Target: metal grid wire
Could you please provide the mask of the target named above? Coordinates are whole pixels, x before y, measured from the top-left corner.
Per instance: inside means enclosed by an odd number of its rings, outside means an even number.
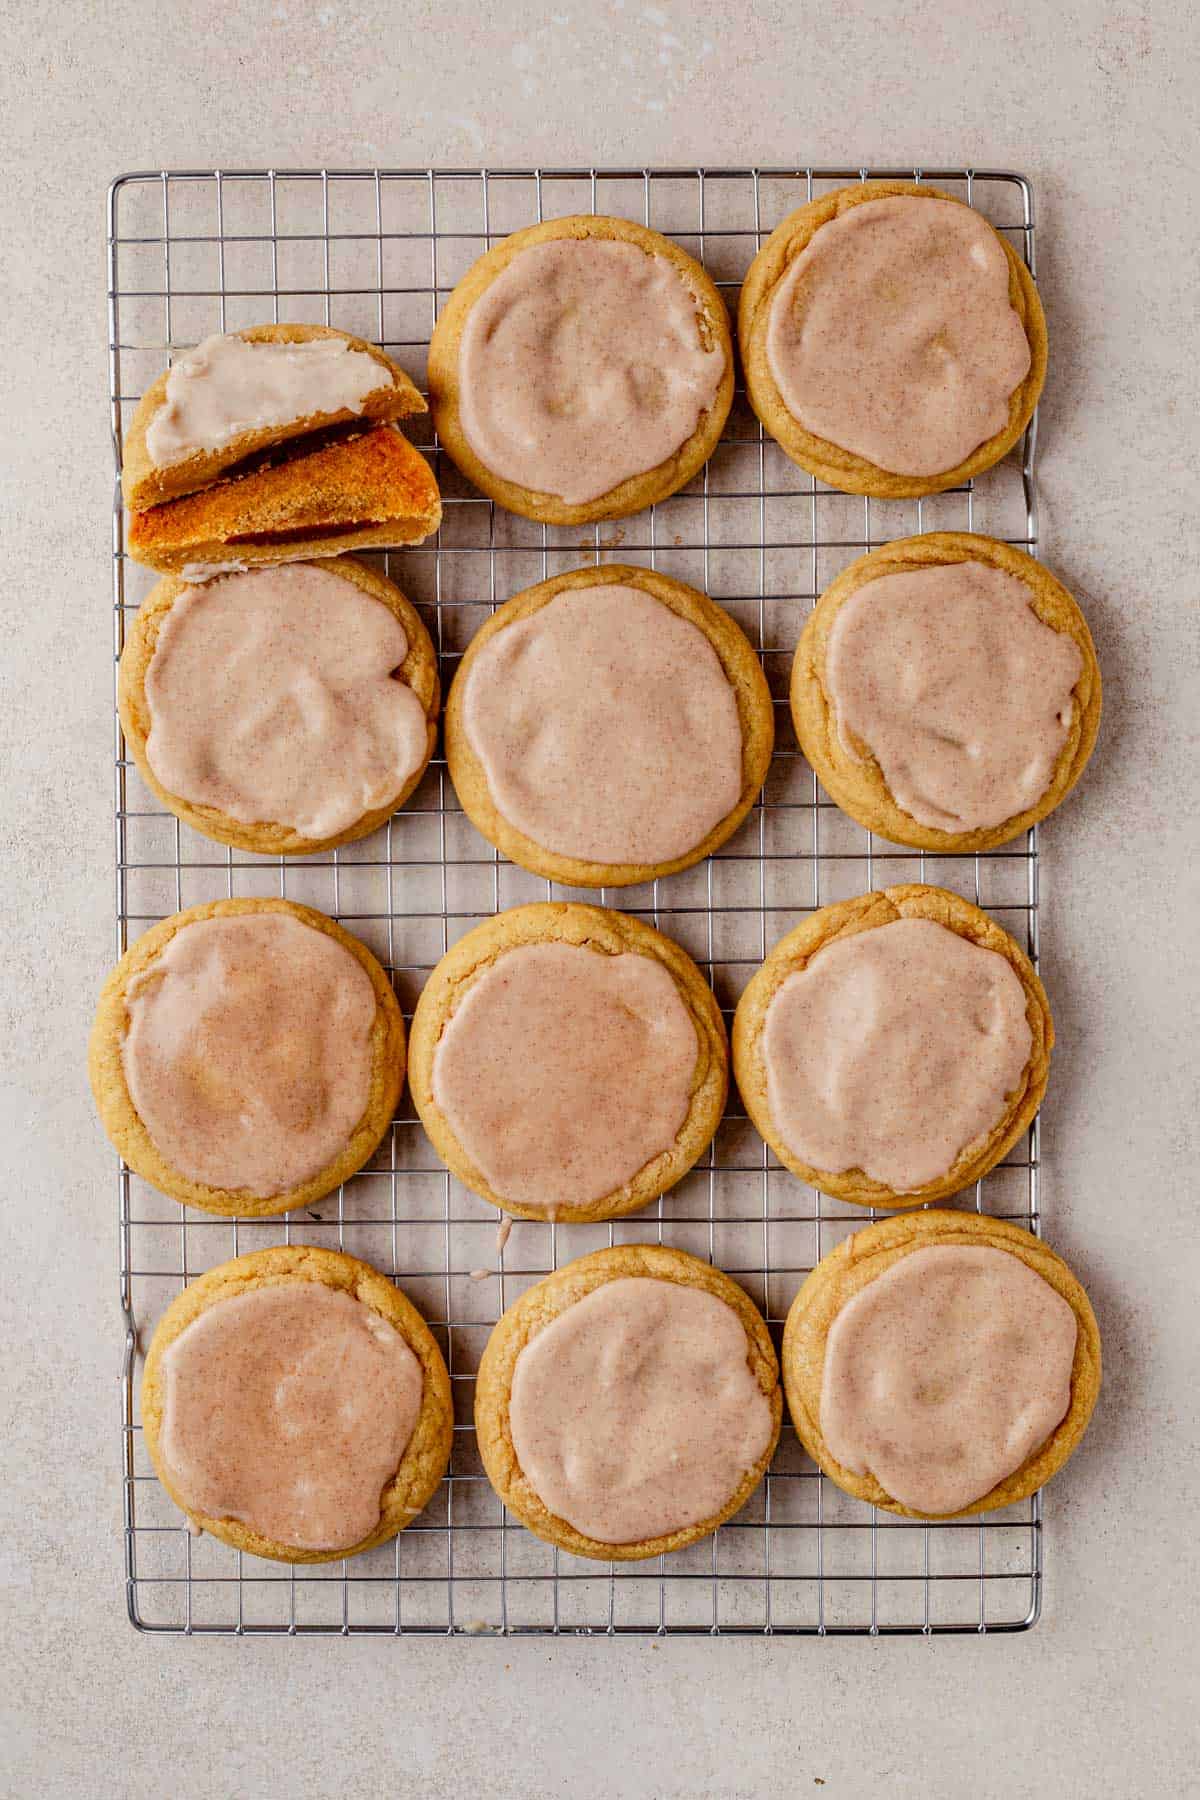
[[[820,1634],[1018,1631],[1036,1621],[1041,1589],[1041,1500],[968,1522],[927,1525],[897,1519],[847,1497],[815,1471],[787,1423],[768,1477],[742,1513],[701,1544],[649,1563],[608,1565],[575,1559],[539,1541],[506,1514],[483,1474],[472,1430],[473,1374],[491,1325],[523,1289],[563,1262],[605,1244],[656,1240],[707,1257],[743,1283],[778,1333],[796,1289],[814,1263],[867,1216],[806,1188],[773,1161],[734,1098],[706,1159],[650,1210],[601,1227],[515,1221],[506,1249],[497,1245],[496,1212],[448,1175],[424,1137],[406,1093],[388,1136],[368,1168],[317,1207],[279,1220],[232,1222],[181,1208],[120,1168],[120,1294],[126,1322],[122,1432],[128,1615],[141,1630],[194,1633],[661,1633]],[[796,747],[786,702],[790,660],[807,611],[838,570],[869,547],[924,529],[977,529],[1035,549],[1034,427],[1021,452],[970,485],[924,501],[884,502],[841,496],[806,477],[760,430],[741,389],[713,459],[682,494],[620,523],[558,530],[512,517],[470,489],[420,420],[413,434],[431,460],[444,497],[443,527],[429,544],[373,558],[420,606],[440,655],[444,689],[477,624],[518,589],[586,561],[642,562],[701,587],[733,614],[758,648],[776,702],[777,750],[762,797],[738,833],[701,866],[641,888],[575,893],[505,863],[464,819],[440,756],[407,806],[371,838],[322,856],[289,862],[222,849],[164,813],[140,781],[115,728],[117,952],[169,912],[217,896],[278,894],[323,908],[368,943],[390,970],[407,1017],[431,967],[462,933],[500,908],[545,896],[594,899],[649,920],[688,948],[710,979],[728,1019],[751,972],[801,913],[881,884],[928,878],[981,903],[1037,955],[1036,837],[975,858],[917,854],[866,834],[823,796]],[[279,319],[333,324],[380,343],[423,385],[428,334],[451,288],[489,244],[534,220],[587,210],[628,217],[662,230],[701,259],[735,308],[739,282],[762,239],[789,210],[836,186],[881,174],[930,179],[976,205],[1035,267],[1030,184],[1015,174],[960,170],[546,170],[159,172],[122,175],[109,192],[109,290],[112,423],[115,459],[137,397],[170,359],[209,333]],[[394,1277],[430,1320],[451,1369],[457,1416],[451,1469],[430,1506],[396,1541],[348,1562],[288,1569],[191,1535],[152,1474],[139,1423],[140,1359],[158,1316],[186,1282],[231,1255],[285,1241],[338,1246]],[[1037,1128],[1003,1165],[957,1202],[1039,1229]],[[119,486],[113,516],[114,653],[154,577],[125,557]]]

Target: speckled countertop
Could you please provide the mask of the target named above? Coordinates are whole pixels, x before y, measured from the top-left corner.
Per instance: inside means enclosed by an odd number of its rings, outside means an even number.
[[[248,12],[196,0],[72,0],[40,9],[2,0],[6,329],[0,342],[4,541],[3,874],[9,905],[3,1000],[2,1406],[9,1443],[0,1509],[0,1630],[5,1638],[0,1789],[13,1798],[316,1795],[750,1797],[787,1790],[849,1797],[1174,1796],[1200,1792],[1195,1641],[1197,1430],[1194,1038],[1198,851],[1189,749],[1197,707],[1195,471],[1200,461],[1194,307],[1200,280],[1197,38],[1188,0],[1020,6],[868,0],[856,7],[557,1],[555,9],[271,0]],[[1061,1040],[1047,1109],[1046,1231],[1088,1282],[1105,1332],[1106,1386],[1092,1432],[1047,1501],[1048,1608],[1033,1634],[985,1641],[245,1642],[138,1638],[124,1621],[116,1443],[118,1314],[111,1161],[87,1096],[82,1053],[94,996],[111,951],[111,674],[107,597],[111,463],[106,410],[103,199],[109,177],[134,166],[781,162],[1017,167],[1037,183],[1040,273],[1053,344],[1042,431],[1043,553],[1086,606],[1106,677],[1106,714],[1098,753],[1083,787],[1043,837],[1044,968]]]

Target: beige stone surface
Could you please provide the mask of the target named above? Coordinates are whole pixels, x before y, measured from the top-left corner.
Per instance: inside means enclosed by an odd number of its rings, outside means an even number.
[[[5,914],[0,1410],[8,1440],[0,1505],[0,1630],[4,1639],[0,1787],[7,1798],[320,1795],[741,1798],[771,1794],[1150,1800],[1196,1793],[1197,1383],[1194,1043],[1197,848],[1188,739],[1195,721],[1197,374],[1195,342],[1198,60],[1189,0],[1064,0],[1053,6],[871,0],[845,7],[669,0],[480,5],[270,0],[251,10],[193,0],[71,0],[38,8],[1,0],[6,321],[1,341],[4,674],[0,724]],[[1044,964],[1061,1040],[1046,1116],[1048,1234],[1089,1287],[1105,1338],[1106,1384],[1089,1436],[1047,1499],[1047,1614],[1033,1634],[989,1641],[243,1642],[137,1638],[122,1616],[117,1441],[117,1250],[110,1154],[87,1097],[84,1050],[96,989],[112,957],[110,506],[113,482],[105,398],[104,185],[122,168],[308,164],[798,162],[1012,166],[1035,180],[1052,363],[1042,414],[1043,554],[1085,606],[1105,675],[1106,716],[1089,776],[1044,835]]]

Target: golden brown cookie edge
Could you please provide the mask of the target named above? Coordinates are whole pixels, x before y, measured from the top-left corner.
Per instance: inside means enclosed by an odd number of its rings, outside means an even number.
[[[538,875],[574,887],[618,887],[648,882],[693,866],[727,841],[749,814],[767,776],[774,744],[774,708],[760,662],[741,627],[702,591],[654,571],[631,565],[603,564],[570,571],[518,592],[482,625],[470,643],[451,684],[446,705],[444,732],[448,769],[460,804],[480,833],[509,860]],[[493,801],[483,766],[471,746],[463,722],[463,697],[477,653],[499,632],[540,610],[564,591],[611,583],[639,588],[700,629],[718,657],[735,696],[742,735],[743,786],[737,804],[700,843],[682,857],[656,865],[608,864],[578,859],[549,850],[524,835],[501,814]]]
[[[890,499],[922,497],[963,483],[995,465],[1013,447],[1030,421],[1044,385],[1048,353],[1046,322],[1035,282],[1013,246],[984,219],[1004,249],[1009,266],[1009,299],[1023,326],[1031,351],[1031,369],[1010,396],[1008,424],[955,468],[930,477],[910,477],[884,469],[805,430],[787,408],[772,375],[766,353],[766,336],[771,300],[790,263],[821,227],[854,205],[901,194],[940,199],[967,206],[966,200],[927,184],[904,181],[876,181],[839,189],[794,210],[775,228],[754,259],[741,290],[738,317],[739,342],[750,404],[765,429],[796,465],[838,491]]]
[[[1101,716],[1102,684],[1094,644],[1084,616],[1073,596],[1043,564],[1007,543],[979,533],[931,532],[892,541],[850,563],[824,591],[806,622],[794,656],[790,689],[791,715],[802,752],[830,797],[856,822],[892,842],[930,851],[972,854],[1004,845],[1055,811],[1081,778],[1095,744]],[[977,560],[1023,581],[1033,613],[1046,625],[1071,637],[1081,652],[1083,665],[1075,686],[1076,716],[1045,793],[1035,804],[998,826],[955,833],[925,826],[898,807],[868,746],[855,741],[864,761],[854,761],[843,745],[825,683],[825,661],[829,637],[841,608],[864,585],[886,574]]]
[[[639,1211],[684,1177],[711,1143],[723,1114],[728,1085],[728,1046],[719,1004],[694,961],[676,942],[641,921],[611,909],[575,902],[538,902],[504,911],[474,927],[443,956],[427,980],[414,1012],[409,1040],[408,1077],[410,1093],[423,1127],[441,1160],[467,1187],[511,1217],[545,1222],[550,1214],[500,1197],[471,1160],[432,1094],[432,1072],[436,1046],[455,1007],[473,981],[507,951],[528,944],[550,942],[583,945],[610,955],[632,950],[652,957],[667,968],[696,1031],[698,1048],[689,1112],[673,1147],[648,1162],[622,1190],[581,1205],[561,1208],[554,1214],[559,1223],[595,1223]]]
[[[680,1549],[709,1535],[744,1505],[764,1477],[777,1443],[782,1419],[782,1400],[776,1355],[762,1314],[743,1289],[726,1273],[684,1252],[659,1245],[619,1245],[584,1255],[550,1274],[508,1308],[493,1329],[483,1352],[476,1380],[475,1429],[487,1477],[503,1502],[535,1535],[578,1556],[605,1561],[634,1561]],[[674,1532],[627,1544],[609,1544],[585,1536],[546,1507],[519,1467],[511,1435],[509,1401],[516,1360],[530,1339],[570,1306],[608,1281],[632,1276],[671,1280],[712,1294],[733,1308],[746,1331],[750,1364],[760,1389],[771,1403],[773,1427],[769,1446],[716,1515]]]
[[[1030,1125],[1045,1093],[1054,1038],[1052,1017],[1045,991],[1027,956],[1008,932],[980,908],[947,889],[913,882],[875,891],[818,909],[779,941],[751,978],[736,1008],[732,1036],[733,1075],[752,1123],[779,1161],[804,1183],[851,1205],[899,1210],[946,1199],[978,1181],[1004,1157]],[[972,942],[1001,954],[1022,983],[1032,1044],[1020,1087],[1011,1097],[1003,1117],[983,1141],[966,1146],[946,1175],[909,1194],[900,1194],[855,1168],[835,1175],[803,1164],[784,1143],[771,1121],[761,1040],[768,1007],[784,980],[835,939],[890,923],[902,917],[928,918]]]
[[[1030,1233],[1008,1221],[948,1209],[905,1213],[855,1231],[817,1264],[799,1290],[788,1313],[782,1345],[782,1371],[790,1418],[808,1454],[837,1486],[857,1499],[904,1517],[965,1517],[1014,1504],[1032,1494],[1066,1463],[1083,1436],[1102,1384],[1099,1328],[1085,1290],[1063,1259]],[[860,1476],[845,1468],[831,1455],[820,1428],[820,1403],[826,1341],[835,1316],[851,1297],[903,1256],[936,1243],[986,1245],[1014,1253],[1073,1306],[1078,1328],[1068,1413],[1043,1444],[1019,1468],[979,1499],[952,1515],[923,1515],[893,1499],[873,1476]]]
[[[518,515],[553,525],[582,525],[624,517],[662,501],[687,484],[714,453],[733,401],[734,361],[730,320],[718,289],[700,263],[663,234],[632,222],[604,215],[573,215],[532,225],[510,235],[480,258],[459,282],[436,320],[427,358],[430,403],[438,435],[456,467],[483,493]],[[572,506],[553,495],[535,491],[496,475],[476,456],[462,429],[459,402],[458,358],[462,334],[470,311],[488,287],[523,249],[562,237],[595,237],[632,243],[649,254],[667,258],[683,278],[712,337],[725,350],[726,366],[713,406],[707,410],[693,433],[669,458],[589,502]]]
[[[118,670],[118,711],[125,739],[144,783],[168,810],[198,832],[216,842],[262,855],[312,855],[364,837],[387,821],[410,798],[426,772],[436,744],[440,688],[436,651],[419,613],[394,582],[351,557],[324,558],[312,565],[346,580],[386,606],[404,627],[409,646],[399,677],[415,693],[427,716],[427,742],[424,758],[393,799],[372,810],[344,831],[323,839],[306,839],[292,828],[272,821],[246,824],[210,806],[190,802],[170,792],[158,780],[149,763],[146,750],[150,721],[144,685],[162,624],[178,596],[194,584],[174,575],[162,578],[145,598],[127,636]]]
[[[223,1217],[262,1218],[314,1204],[340,1185],[365,1164],[381,1142],[391,1122],[404,1083],[405,1035],[402,1013],[386,973],[369,948],[322,912],[282,898],[235,898],[201,903],[160,921],[130,946],[103,984],[89,1041],[88,1066],[90,1083],[102,1125],[114,1147],[134,1171],[161,1192],[179,1202]],[[217,1189],[174,1170],[157,1148],[135,1108],[125,1079],[121,1049],[127,1026],[126,993],[130,980],[150,966],[178,931],[201,919],[280,911],[333,938],[354,957],[370,978],[376,998],[370,1089],[366,1108],[342,1154],[309,1180],[277,1196],[259,1197],[244,1189]]]
[[[428,1326],[403,1292],[370,1265],[340,1252],[315,1246],[277,1246],[235,1257],[189,1284],[159,1319],[146,1357],[141,1390],[141,1414],[145,1442],[159,1480],[172,1500],[201,1530],[241,1551],[272,1560],[296,1563],[321,1563],[355,1556],[397,1535],[423,1510],[447,1470],[453,1439],[453,1405],[451,1383],[442,1354]],[[424,1378],[421,1409],[397,1471],[381,1491],[381,1519],[377,1530],[350,1548],[328,1551],[301,1550],[265,1537],[237,1520],[214,1518],[189,1508],[166,1472],[158,1445],[162,1418],[161,1359],[166,1350],[204,1310],[238,1294],[297,1281],[313,1281],[349,1293],[394,1326],[421,1363]]]

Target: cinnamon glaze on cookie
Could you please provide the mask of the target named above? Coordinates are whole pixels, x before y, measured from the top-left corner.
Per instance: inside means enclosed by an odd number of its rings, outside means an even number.
[[[830,1454],[853,1474],[874,1476],[890,1496],[914,1511],[933,1516],[956,1513],[992,1491],[1047,1441],[1069,1410],[1077,1333],[1076,1314],[1066,1299],[1016,1256],[997,1248],[959,1244],[921,1248],[895,1262],[840,1308],[828,1332],[820,1401],[820,1427]]]
[[[400,1465],[421,1411],[424,1383],[421,1362],[393,1325],[351,1294],[308,1280],[256,1288],[219,1301],[205,1310],[171,1343],[161,1358],[163,1408],[157,1448],[172,1485],[191,1513],[238,1521],[278,1544],[311,1551],[345,1550],[369,1537],[381,1523],[381,1493]]]
[[[179,1174],[216,1189],[243,1189],[263,1198],[293,1190],[335,1161],[364,1117],[370,1097],[377,995],[365,968],[335,938],[274,910],[195,920],[177,931],[149,967],[129,981],[126,996],[127,1026],[120,1051],[124,1075],[134,1107],[160,1156]]]
[[[205,805],[243,823],[277,822],[314,841],[336,836],[400,792],[428,755],[426,710],[411,688],[395,677],[410,648],[401,620],[368,592],[318,565],[290,564],[225,577],[181,593],[160,625],[143,686],[151,720],[145,755],[163,788],[194,805]]]
[[[648,1163],[672,1147],[688,1116],[698,1049],[696,1030],[668,969],[648,954],[609,955],[575,944],[547,942],[523,945],[500,954],[468,987],[441,1034],[433,1059],[432,1096],[458,1140],[499,1198],[552,1217],[559,1208],[595,1201],[623,1187]]]
[[[922,824],[953,833],[997,826],[1036,805],[1050,784],[1075,714],[1073,691],[1083,667],[1082,653],[1072,637],[1041,622],[1030,603],[1030,590],[1018,577],[975,560],[885,574],[860,586],[838,610],[825,651],[824,682],[845,750],[857,758],[856,742],[873,754],[895,803]]]
[[[788,411],[807,431],[888,471],[924,478],[953,469],[1007,426],[1010,397],[1031,369],[1031,344],[1009,298],[1009,263],[1003,246],[989,223],[967,206],[928,197],[896,195],[855,205],[822,225],[790,264],[771,301],[766,348],[771,373]]]
[[[513,1444],[522,1472],[550,1512],[600,1543],[629,1544],[669,1534],[718,1515],[771,1443],[776,1429],[771,1407],[749,1364],[746,1332],[735,1311],[718,1296],[673,1281],[631,1277],[606,1282],[559,1314],[521,1352],[515,1363],[509,1408]]]
[[[835,1175],[854,1168],[899,1194],[910,1193],[948,1173],[966,1147],[987,1136],[1005,1117],[1009,1096],[1019,1089],[1033,1043],[1022,984],[1006,960],[930,919],[903,918],[835,940],[783,981],[766,1011],[763,1044],[770,1118],[783,1143],[804,1165]]]
[[[165,468],[200,451],[220,450],[241,435],[315,416],[358,412],[368,395],[395,385],[389,366],[342,336],[322,336],[303,341],[248,341],[236,333],[209,337],[172,366],[166,378],[164,399],[146,426],[145,443],[151,463]]]
[[[568,237],[524,247],[475,302],[462,333],[458,374],[462,431],[471,449],[485,467],[504,480],[575,506],[591,501],[670,458],[694,433],[703,415],[714,403],[728,365],[723,348],[702,342],[696,299],[673,263],[630,242]]]
[[[535,843],[561,855],[596,863],[654,865],[688,854],[737,806],[743,787],[743,742],[736,698],[713,646],[698,627],[642,590],[618,583],[566,589],[542,608],[491,637],[471,663],[463,700],[463,724],[499,813]]]

